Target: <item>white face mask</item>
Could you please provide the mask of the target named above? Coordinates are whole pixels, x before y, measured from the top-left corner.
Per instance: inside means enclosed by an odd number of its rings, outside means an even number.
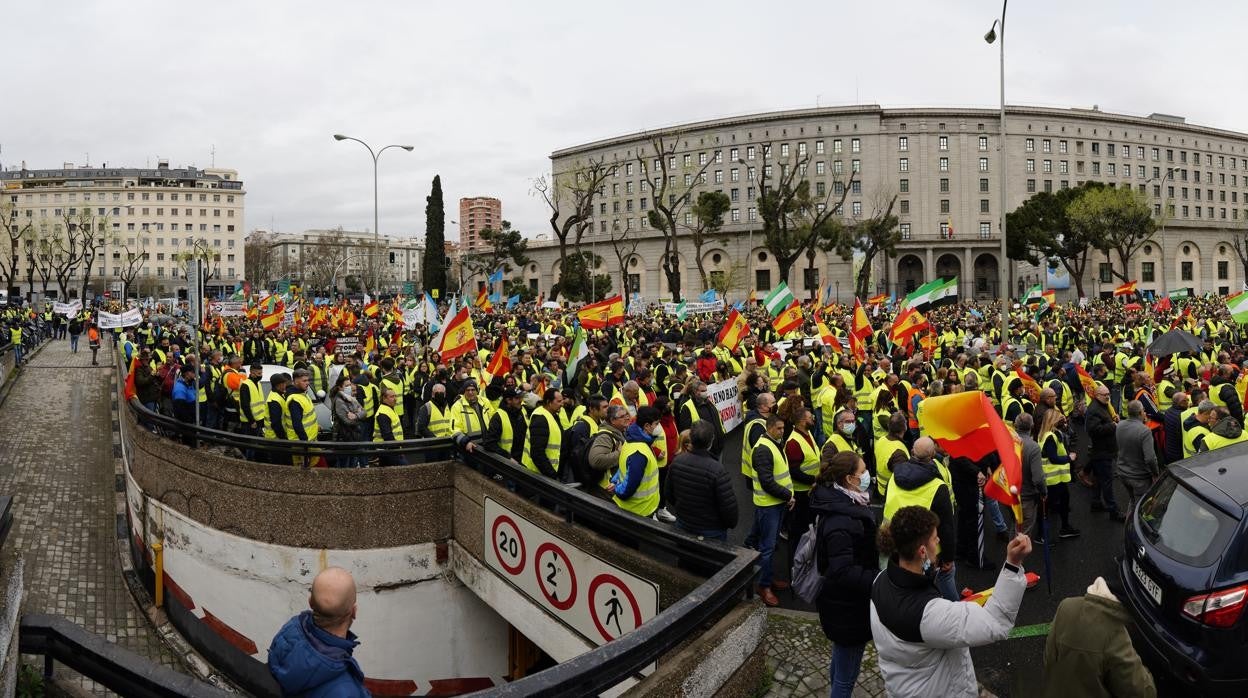
[[[849,422],[841,424],[841,430],[843,434],[847,435],[851,435],[854,433],[856,426],[856,422]]]
[[[859,476],[858,481],[858,486],[860,491],[865,492],[869,491],[870,486],[872,479],[869,471],[864,470]]]
[[[655,424],[651,430],[651,434],[656,437],[660,437],[664,436],[664,430],[661,424]]]

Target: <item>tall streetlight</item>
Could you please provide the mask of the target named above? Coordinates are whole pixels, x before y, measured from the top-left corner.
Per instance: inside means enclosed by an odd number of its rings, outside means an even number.
[[[1000,27],[1000,111],[999,115],[1000,129],[998,148],[999,186],[999,208],[1001,239],[1000,248],[1001,262],[1000,266],[1001,324],[1002,344],[1008,343],[1009,326],[1008,271],[1006,233],[1006,208],[1007,204],[1006,191],[1006,160],[1007,156],[1006,137],[1005,90],[1004,71],[1004,43],[1006,8],[1009,0],[1004,0],[1001,16],[984,36],[986,42],[991,45],[998,37],[997,28]]]
[[[1146,186],[1155,181],[1160,181],[1161,190],[1160,194],[1162,210],[1159,216],[1161,220],[1160,231],[1161,243],[1161,292],[1162,296],[1168,296],[1168,290],[1166,278],[1166,269],[1167,265],[1165,241],[1165,228],[1168,215],[1169,198],[1164,195],[1167,180],[1172,181],[1176,169],[1168,166],[1166,174],[1162,177],[1149,178],[1145,183]]]
[[[414,147],[410,145],[390,144],[376,151],[368,144],[360,139],[340,134],[334,134],[333,138],[337,141],[349,140],[357,142],[364,146],[368,151],[373,160],[374,166],[374,253],[379,253],[380,248],[379,229],[378,186],[378,159],[384,151],[390,148],[401,148],[409,152],[413,151]],[[378,263],[374,263],[373,292],[378,293],[380,270]]]

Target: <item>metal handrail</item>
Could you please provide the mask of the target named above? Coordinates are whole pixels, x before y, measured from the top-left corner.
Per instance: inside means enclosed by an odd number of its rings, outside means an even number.
[[[44,677],[51,679],[54,660],[59,662],[120,695],[139,698],[223,698],[229,694],[211,685],[172,670],[89,631],[61,616],[42,614],[24,614],[19,625],[19,649],[22,654],[44,655]]]

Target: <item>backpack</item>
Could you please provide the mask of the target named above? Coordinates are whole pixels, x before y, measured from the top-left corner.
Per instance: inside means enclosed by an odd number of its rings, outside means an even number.
[[[819,596],[826,578],[818,572],[817,557],[817,549],[818,529],[821,522],[821,517],[817,517],[815,523],[810,524],[807,531],[803,533],[797,544],[791,574],[791,588],[798,596],[808,603],[814,603]]]
[[[575,481],[579,482],[585,487],[595,486],[601,479],[602,474],[595,471],[589,466],[588,455],[590,448],[599,435],[595,434],[579,441],[569,444],[567,456],[567,461],[571,466]]]

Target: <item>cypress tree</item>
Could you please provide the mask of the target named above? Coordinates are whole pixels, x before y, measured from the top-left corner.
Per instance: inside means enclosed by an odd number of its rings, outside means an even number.
[[[438,289],[442,298],[447,297],[447,274],[445,248],[445,219],[443,194],[439,175],[435,175],[432,182],[431,193],[426,199],[426,234],[422,268],[423,288],[427,291]]]

